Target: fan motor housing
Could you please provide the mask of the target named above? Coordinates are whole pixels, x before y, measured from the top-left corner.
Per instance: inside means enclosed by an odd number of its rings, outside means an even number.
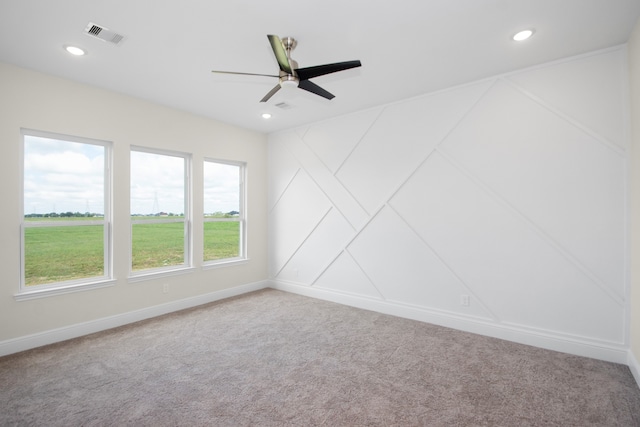
[[[281,76],[280,75],[280,79],[279,83],[282,88],[297,88],[299,84],[299,79],[297,76],[293,75],[286,74]]]

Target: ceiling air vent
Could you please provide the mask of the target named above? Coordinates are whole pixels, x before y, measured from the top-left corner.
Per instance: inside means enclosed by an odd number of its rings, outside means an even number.
[[[124,39],[124,36],[108,29],[108,28],[95,24],[90,22],[85,29],[85,34],[96,38],[109,43],[117,45]]]
[[[274,105],[277,107],[283,109],[289,109],[293,108],[292,105],[288,104],[285,102],[281,102]]]

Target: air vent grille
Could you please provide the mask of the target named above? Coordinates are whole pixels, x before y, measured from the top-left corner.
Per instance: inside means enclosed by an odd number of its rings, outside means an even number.
[[[85,34],[98,39],[112,44],[117,45],[124,39],[124,36],[108,29],[108,28],[90,22],[85,29]]]
[[[100,33],[102,30],[102,28],[94,24],[90,24],[90,29],[87,31],[89,34],[97,37]]]
[[[293,108],[293,106],[285,102],[281,102],[274,105],[277,107],[283,109],[289,109]]]
[[[112,38],[111,41],[112,43],[117,44],[121,42],[123,39],[125,37],[119,34],[115,34]]]

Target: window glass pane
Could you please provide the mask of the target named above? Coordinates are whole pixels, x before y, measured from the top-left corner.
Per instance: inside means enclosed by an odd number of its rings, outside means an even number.
[[[132,225],[132,270],[139,270],[179,265],[184,263],[184,226],[183,222],[160,223],[151,220],[149,223],[137,223]]]
[[[185,158],[137,151],[131,151],[131,217],[143,217],[149,219],[171,216],[183,217],[185,209]]]
[[[104,216],[104,160],[105,150],[104,146],[25,135],[24,140],[24,212],[26,218],[73,217],[92,215]]]
[[[186,157],[131,150],[131,183],[132,255],[132,271],[183,265],[187,263],[185,232],[187,224],[185,220],[186,205],[185,201],[186,187]]]
[[[23,270],[22,285],[26,287],[92,278],[105,278],[110,274],[104,265],[109,263],[105,230],[106,194],[108,190],[105,179],[105,160],[108,148],[106,143],[79,142],[79,138],[68,137],[76,141],[67,140],[63,137],[42,135],[35,131],[23,133],[23,210],[24,216],[23,231],[22,264]]]
[[[207,161],[204,164],[204,213],[205,217],[231,217],[239,215],[240,211],[240,167],[236,165],[232,165]]]
[[[80,225],[78,226],[58,226],[25,228],[24,233],[25,251],[24,258],[25,278],[24,285],[29,286],[41,284],[46,284],[91,277],[104,276],[104,227],[100,225]]]
[[[240,222],[234,221],[213,221],[204,223],[204,260],[208,261],[241,256],[240,251]]]
[[[229,258],[244,257],[242,238],[243,238],[244,216],[242,201],[243,190],[242,185],[243,166],[212,161],[205,161],[203,166],[204,184],[204,231],[203,240],[204,244],[203,261],[214,261]]]

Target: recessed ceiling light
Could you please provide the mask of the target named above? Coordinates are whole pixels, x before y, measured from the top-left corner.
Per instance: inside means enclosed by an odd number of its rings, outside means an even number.
[[[77,56],[81,56],[86,54],[86,52],[82,49],[78,47],[69,45],[65,45],[64,47],[67,52],[73,55]]]
[[[267,112],[261,114],[262,118],[267,119],[269,119],[273,116],[269,113],[265,113]]]
[[[534,31],[533,29],[529,29],[518,32],[514,35],[513,35],[512,39],[515,41],[523,41],[529,38],[533,35]]]

